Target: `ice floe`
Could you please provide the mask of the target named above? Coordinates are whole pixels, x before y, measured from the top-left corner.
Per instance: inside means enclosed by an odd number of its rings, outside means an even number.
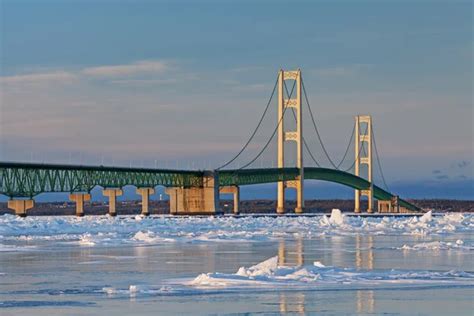
[[[474,250],[474,247],[470,245],[465,245],[464,241],[459,239],[454,242],[435,241],[431,242],[420,243],[412,245],[408,245],[406,244],[399,248],[397,249],[408,250],[448,250],[452,249],[463,250]]]

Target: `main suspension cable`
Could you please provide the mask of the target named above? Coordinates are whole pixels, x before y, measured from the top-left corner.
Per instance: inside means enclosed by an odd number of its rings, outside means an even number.
[[[250,137],[246,143],[238,153],[230,160],[226,163],[217,168],[216,170],[219,170],[227,166],[236,160],[243,152],[248,146],[253,139],[261,125],[266,114],[268,110],[272,100],[275,93],[278,82],[278,76],[272,91],[271,95],[263,113],[256,127]]]
[[[354,138],[355,130],[355,125],[354,123],[351,135],[347,146],[344,154],[341,160],[337,166],[337,169],[339,169],[343,163],[344,162],[349,150],[351,144]]]
[[[259,153],[249,162],[238,169],[239,170],[241,170],[247,167],[257,160],[263,153],[269,145],[271,142],[284,118],[285,113],[288,107],[285,103],[285,105],[282,114],[271,136],[265,145]],[[296,80],[292,87],[290,95],[289,94],[288,99],[291,99],[292,94],[293,94],[296,83]]]
[[[325,154],[332,166],[336,169],[338,169],[338,168],[334,162],[333,162],[328,153],[325,147],[318,130],[312,111],[308,98],[303,80],[303,78],[301,78],[301,82],[305,99],[309,110],[313,125],[317,135],[319,141]]]
[[[315,157],[310,149],[310,148],[307,143],[303,135],[302,138],[304,145],[306,149],[313,161],[316,165],[318,167],[322,166],[320,164]],[[296,114],[294,108],[291,108],[295,121],[296,123],[297,119]],[[288,96],[288,91],[286,83],[284,81],[284,83],[285,90],[287,94]]]
[[[377,148],[374,132],[373,126],[371,124],[372,137],[374,145],[378,167],[380,172],[383,183],[387,191],[390,191],[386,182],[383,171],[381,166],[380,159]]]
[[[362,151],[364,151],[366,157],[365,149],[364,144],[363,142],[362,144],[358,145],[360,146],[359,150],[355,159],[349,168],[348,168],[344,170],[343,171],[347,172],[353,168],[354,167],[356,163],[359,159]],[[364,135],[366,135],[368,130],[368,125],[367,125],[364,132]],[[355,127],[354,125],[354,129],[355,131]],[[353,134],[354,136],[354,133]]]

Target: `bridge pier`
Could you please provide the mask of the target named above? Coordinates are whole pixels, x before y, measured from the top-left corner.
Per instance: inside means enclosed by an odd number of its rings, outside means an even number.
[[[154,188],[137,188],[136,193],[142,196],[142,210],[141,214],[145,216],[146,216],[150,215],[149,208],[149,196],[155,193],[155,192]]]
[[[239,214],[240,196],[240,190],[239,186],[227,186],[225,187],[221,187],[219,191],[220,193],[225,194],[233,194],[233,213],[234,215],[238,215]]]
[[[76,204],[76,216],[80,217],[84,216],[84,203],[85,201],[89,201],[91,199],[91,195],[87,193],[73,193],[69,195],[69,198],[70,200],[75,202]]]
[[[103,191],[103,195],[109,197],[109,215],[111,216],[115,216],[117,215],[116,210],[116,198],[117,196],[121,196],[123,193],[123,191],[121,189],[117,188],[111,188],[109,189],[104,189]]]
[[[188,188],[182,187],[175,187],[167,188],[166,191],[170,198],[170,214],[177,215],[212,215],[220,213],[219,202],[219,182],[217,173],[210,171],[204,171],[203,182],[202,187],[192,187]]]
[[[33,199],[23,200],[17,200],[13,199],[8,201],[8,203],[7,207],[15,211],[15,215],[19,216],[20,217],[24,217],[28,216],[26,211],[34,207],[34,203],[35,204]]]

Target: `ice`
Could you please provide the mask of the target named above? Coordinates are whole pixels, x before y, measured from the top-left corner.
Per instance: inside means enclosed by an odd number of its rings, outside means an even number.
[[[448,250],[452,249],[463,250],[467,250],[469,251],[474,250],[474,247],[469,245],[465,245],[464,241],[459,239],[454,242],[449,242],[437,241],[421,243],[416,244],[409,246],[411,245],[406,245],[406,244],[399,248],[397,249],[408,250]]]
[[[382,217],[369,217],[349,216],[342,214],[340,210],[334,209],[329,217],[325,215],[317,216],[282,216],[243,217],[221,216],[217,217],[129,216],[112,217],[106,216],[88,216],[80,218],[69,216],[50,216],[19,218],[12,215],[0,215],[0,235],[3,244],[17,243],[20,247],[24,244],[33,245],[40,242],[59,243],[67,242],[81,246],[92,246],[134,244],[159,245],[171,242],[243,242],[253,242],[295,237],[309,239],[321,236],[387,235],[396,236],[403,235],[426,236],[446,236],[471,232],[474,227],[474,216],[470,214],[449,213],[442,216],[436,216],[429,212],[421,216],[403,217],[388,216]]]
[[[339,226],[343,224],[344,222],[344,214],[343,216],[341,210],[337,209],[332,209],[331,216],[328,221],[332,224]]]
[[[167,238],[163,238],[159,236],[157,236],[154,232],[150,231],[138,231],[132,238],[132,240],[139,241],[139,242],[152,243],[171,242],[176,241],[173,239]]]
[[[204,273],[199,275],[191,281],[183,281],[184,285],[192,288],[201,289],[225,288],[235,290],[246,288],[269,288],[276,289],[284,287],[286,289],[293,287],[299,288],[301,287],[318,288],[326,286],[351,287],[369,286],[371,287],[393,285],[438,284],[474,285],[474,273],[459,271],[435,271],[413,270],[408,271],[400,270],[360,270],[353,268],[326,267],[321,262],[316,262],[312,265],[291,267],[278,265],[278,257],[272,257],[249,268],[241,267],[235,274],[217,273]]]
[[[419,221],[423,223],[431,222],[432,220],[432,213],[433,212],[429,211],[424,214],[424,215],[419,218]]]
[[[84,234],[84,235],[80,237],[79,242],[80,245],[85,246],[94,246],[95,244],[91,235],[89,234]]]

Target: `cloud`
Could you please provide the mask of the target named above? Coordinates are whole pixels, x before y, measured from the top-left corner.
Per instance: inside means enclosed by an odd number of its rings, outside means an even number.
[[[0,83],[10,84],[13,83],[29,83],[52,82],[68,82],[77,79],[76,75],[72,73],[64,71],[54,71],[56,72],[35,73],[19,75],[0,77]]]
[[[165,62],[161,61],[138,61],[131,64],[111,65],[92,67],[85,68],[80,72],[84,75],[96,77],[115,77],[145,74],[162,73],[168,69],[169,69],[169,64]]]
[[[433,170],[432,173],[435,174],[441,174],[441,171],[439,170]]]
[[[437,178],[435,179],[441,180],[445,180],[450,178],[446,175],[439,175],[435,177]]]

